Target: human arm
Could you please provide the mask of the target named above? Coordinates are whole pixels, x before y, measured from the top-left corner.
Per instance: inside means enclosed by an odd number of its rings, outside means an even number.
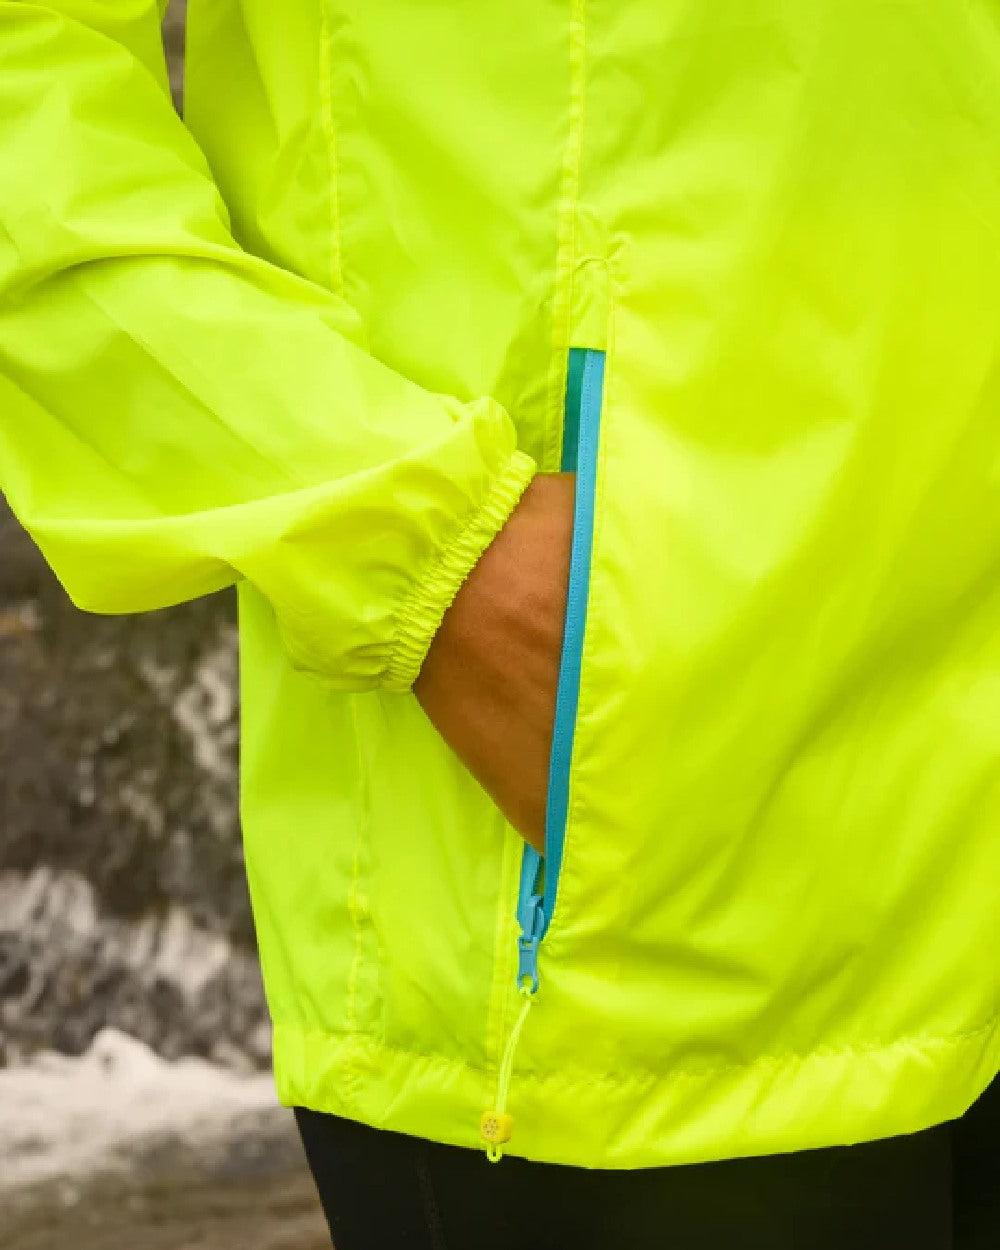
[[[430,647],[414,689],[430,719],[519,832],[540,851],[543,847],[549,764],[572,541],[574,486],[573,474],[539,474],[533,481],[505,526],[480,559],[448,611]]]
[[[507,414],[488,397],[467,404],[418,388],[367,353],[356,315],[340,297],[241,250],[230,233],[226,211],[200,151],[171,108],[163,71],[158,8],[151,0],[65,0],[46,6],[0,0],[0,487],[78,605],[101,612],[146,610],[199,595],[245,577],[269,597],[294,660],[342,690],[408,689],[444,612],[470,568],[503,525],[534,472]]]

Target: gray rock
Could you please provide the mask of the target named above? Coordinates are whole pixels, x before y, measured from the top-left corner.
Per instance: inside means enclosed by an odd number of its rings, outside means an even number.
[[[211,1053],[223,1041],[259,1064],[267,1061],[260,1040],[266,1028],[242,858],[237,809],[237,658],[232,596],[224,595],[145,616],[117,619],[83,615],[74,609],[30,541],[8,513],[0,509],[0,1059],[6,1062],[45,1046],[79,1054],[106,1024],[126,1030],[168,1056]]]
[[[76,872],[40,868],[28,873],[9,871],[0,873],[0,1039],[7,1064],[47,1048],[74,1055],[84,1054],[100,1031],[109,1027],[125,1032],[170,1059],[190,1054],[205,1056],[241,1072],[268,1065],[269,1033],[256,958],[224,937],[196,926],[181,907],[127,921],[102,911],[93,886]]]

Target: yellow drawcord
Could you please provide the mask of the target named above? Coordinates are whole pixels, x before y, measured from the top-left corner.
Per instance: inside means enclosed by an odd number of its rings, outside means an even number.
[[[488,1143],[487,1156],[491,1162],[499,1162],[503,1153],[502,1147],[512,1136],[513,1118],[505,1112],[516,1050],[523,1027],[534,998],[532,988],[522,985],[520,990],[523,1000],[520,1011],[509,1036],[503,1055],[498,1075],[497,1095],[495,1110],[484,1113],[481,1122],[481,1134]]]

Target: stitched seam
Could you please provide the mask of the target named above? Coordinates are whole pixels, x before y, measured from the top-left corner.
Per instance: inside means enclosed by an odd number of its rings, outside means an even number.
[[[355,1038],[362,1038],[358,1026],[357,1006],[358,1000],[358,985],[363,959],[363,919],[358,897],[361,875],[361,856],[363,829],[363,822],[359,820],[356,824],[352,863],[352,874],[348,897],[348,909],[354,937],[354,951],[348,978],[348,989],[346,1011],[346,1022],[348,1033]],[[360,744],[356,697],[351,697],[350,702],[352,726],[362,787],[365,793],[364,809],[367,814],[367,775]],[[345,1085],[348,1090],[348,1102],[356,1108],[359,1104],[359,1093],[361,1085],[361,1073],[354,1058],[348,1056],[345,1075]]]
[[[751,1070],[756,1067],[777,1067],[790,1062],[803,1063],[816,1058],[840,1059],[908,1048],[949,1048],[966,1043],[1000,1028],[1000,1014],[996,1014],[985,1023],[972,1029],[949,1035],[913,1034],[889,1042],[877,1041],[841,1047],[819,1047],[803,1054],[793,1051],[761,1055],[742,1063],[680,1067],[671,1067],[669,1072],[655,1071],[629,1061],[629,1075],[582,1067],[562,1061],[558,1072],[540,1072],[529,1069],[519,1070],[519,1080],[529,1080],[539,1085],[562,1083],[567,1085],[597,1083],[621,1087],[671,1082],[678,1078],[697,1078]],[[370,1051],[379,1050],[399,1057],[464,1069],[485,1078],[486,1074],[481,1066],[469,1061],[414,1051],[362,1034],[356,1034],[347,1039]],[[304,1037],[333,1040],[346,1035],[279,1024],[276,1029],[295,1032]],[[569,1073],[577,1073],[575,1078],[566,1079]]]
[[[515,895],[517,875],[520,867],[523,842],[519,835],[508,833],[505,820],[504,826],[500,882],[495,916],[493,974],[487,1010],[486,1033],[486,1074],[491,1084],[496,1081],[502,1059],[503,1046],[509,1025],[508,1021],[511,998],[507,988],[515,982],[514,954],[516,947],[515,914],[510,901]]]
[[[329,172],[328,221],[329,237],[328,280],[331,291],[341,293],[343,288],[343,277],[339,185],[339,168],[337,130],[334,117],[332,75],[333,55],[333,40],[327,0],[321,0],[320,66],[319,78],[321,127],[323,132]]]
[[[562,419],[568,363],[567,356],[572,326],[573,294],[573,268],[577,242],[577,211],[580,184],[585,110],[586,31],[586,0],[573,0],[570,22],[569,66],[570,70],[570,122],[561,170],[560,221],[558,230],[555,287],[553,303],[552,350],[546,423],[546,437],[543,453],[546,466],[559,468]]]
[[[996,1030],[1000,1024],[1000,1016],[995,1016],[985,1024],[974,1029],[946,1036],[915,1034],[887,1043],[878,1041],[839,1047],[819,1047],[803,1054],[798,1052],[764,1053],[747,1062],[718,1065],[694,1065],[671,1067],[668,1075],[630,1064],[630,1068],[638,1074],[637,1084],[651,1084],[670,1079],[694,1079],[760,1069],[779,1068],[789,1063],[803,1064],[815,1059],[842,1059],[912,1048],[948,1048],[963,1044]],[[603,1072],[591,1073],[585,1069],[576,1069],[580,1074],[580,1080],[596,1080],[601,1083],[622,1084],[620,1074]],[[547,1083],[559,1074],[530,1072],[522,1073],[541,1083]]]

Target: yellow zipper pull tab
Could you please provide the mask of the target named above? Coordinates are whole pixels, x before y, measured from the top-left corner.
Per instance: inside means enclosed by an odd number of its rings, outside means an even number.
[[[509,1036],[503,1055],[498,1075],[497,1095],[495,1108],[483,1113],[480,1124],[481,1137],[487,1144],[487,1156],[491,1162],[499,1162],[503,1154],[502,1147],[512,1138],[514,1118],[506,1111],[507,1101],[515,1054],[524,1024],[534,999],[534,988],[526,977],[519,990],[523,1000],[520,1011]]]

